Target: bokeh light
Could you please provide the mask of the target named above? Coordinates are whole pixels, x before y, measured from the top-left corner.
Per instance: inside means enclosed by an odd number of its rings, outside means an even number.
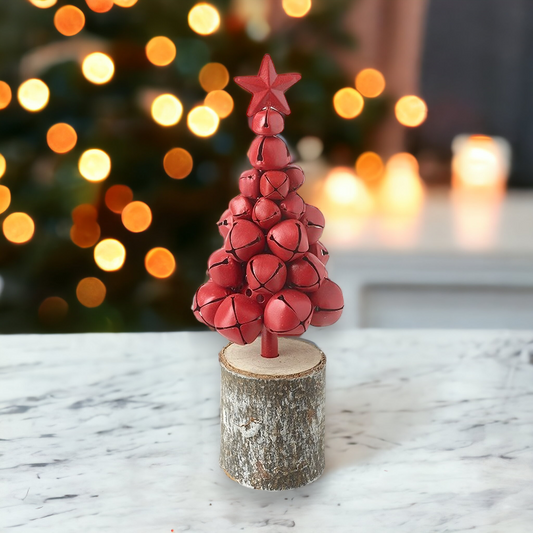
[[[62,298],[54,296],[45,299],[40,305],[38,311],[38,316],[41,323],[48,326],[52,326],[56,325],[65,319],[68,313],[68,303]]]
[[[385,90],[385,79],[381,72],[375,69],[367,68],[358,73],[355,80],[355,87],[364,97],[373,98],[378,96]]]
[[[138,233],[146,230],[150,225],[152,221],[152,214],[148,205],[140,201],[135,201],[128,204],[123,210],[121,216],[124,225],[130,232]]]
[[[328,198],[335,204],[350,204],[355,200],[358,194],[359,184],[357,178],[351,170],[340,167],[329,173],[326,179],[324,190]]]
[[[157,36],[149,41],[146,46],[146,55],[150,62],[157,66],[165,66],[170,64],[176,57],[176,48],[173,42],[168,38],[164,36]]]
[[[2,185],[0,185],[0,214],[5,212],[8,208],[11,202],[11,194],[9,188]]]
[[[148,273],[157,278],[166,278],[172,275],[176,269],[176,262],[174,257],[170,251],[160,246],[149,251],[145,257],[145,266]]]
[[[0,110],[4,109],[10,104],[12,97],[12,92],[10,87],[6,82],[2,81],[0,81]]]
[[[105,271],[115,271],[120,269],[124,264],[126,256],[126,251],[124,246],[118,241],[114,239],[104,239],[97,244],[94,250],[94,255],[95,261],[99,268]]]
[[[70,5],[66,5],[58,9],[54,17],[54,24],[56,28],[62,35],[71,36],[75,35],[81,31],[85,24],[85,15],[81,10],[74,6]]]
[[[418,97],[413,95],[408,95],[399,99],[395,107],[395,114],[397,119],[402,125],[410,127],[417,127],[425,121],[427,114],[427,107],[425,101]]]
[[[383,175],[384,169],[384,165],[382,159],[378,154],[369,151],[361,154],[357,159],[355,165],[356,174],[365,182],[372,182],[378,180]]]
[[[76,223],[71,227],[70,234],[71,241],[80,248],[89,248],[95,245],[98,241],[100,237],[101,231],[99,224],[94,221],[86,221],[82,223]]]
[[[81,248],[88,248],[94,246],[99,240],[101,231],[97,221],[97,210],[92,204],[82,204],[73,209],[72,213],[72,217],[74,224],[71,228],[70,235],[72,242]]]
[[[324,146],[322,141],[320,138],[313,136],[307,136],[300,139],[297,144],[297,149],[300,156],[302,160],[307,161],[313,161],[319,158],[323,151]]]
[[[210,4],[206,3],[198,3],[189,11],[188,18],[188,22],[191,29],[201,35],[208,35],[213,33],[220,27],[220,17],[216,8]]]
[[[139,0],[114,0],[114,3],[118,6],[122,7],[127,8],[134,6],[137,2]]]
[[[80,158],[78,166],[81,175],[89,181],[94,182],[102,181],[108,177],[111,169],[111,161],[109,156],[103,151],[99,149],[91,149],[84,152]]]
[[[8,241],[19,244],[28,242],[33,236],[35,229],[34,223],[31,217],[25,213],[17,212],[7,216],[3,223],[3,233]]]
[[[191,154],[186,150],[182,148],[173,148],[164,156],[164,168],[166,172],[171,178],[178,179],[182,179],[186,177],[191,173],[193,166],[193,160]]]
[[[122,213],[124,207],[130,203],[133,199],[133,193],[131,189],[127,186],[123,185],[114,185],[108,189],[105,195],[105,202],[107,207],[113,212],[118,214]]]
[[[200,70],[199,77],[199,82],[203,89],[207,92],[224,89],[227,85],[229,81],[229,73],[226,67],[220,63],[208,63]]]
[[[57,0],[29,0],[31,4],[42,9],[44,9],[52,7],[57,3]]]
[[[114,4],[114,0],[86,0],[88,7],[93,11],[99,13],[103,13],[107,12],[112,8]]]
[[[425,192],[423,184],[418,174],[418,163],[415,157],[408,153],[398,153],[391,157],[387,163],[384,176],[379,188],[378,195],[378,199],[380,207],[385,214],[396,216],[414,216],[419,212],[423,204]]]
[[[340,117],[347,119],[352,119],[358,116],[362,111],[364,106],[364,102],[363,98],[359,92],[352,88],[347,87],[342,89],[341,89],[334,95],[333,102],[335,110]]]
[[[204,101],[205,105],[213,110],[217,114],[219,118],[225,118],[230,115],[234,107],[234,103],[232,97],[226,91],[222,90],[216,90],[209,93],[206,97]]]
[[[299,18],[304,16],[308,13],[312,6],[311,0],[282,0],[282,6],[285,12],[289,16]]]
[[[73,127],[65,123],[58,123],[50,128],[47,133],[47,142],[50,149],[57,153],[65,153],[73,149],[77,142],[77,134]]]
[[[95,52],[86,56],[82,64],[82,70],[83,74],[87,80],[95,84],[103,84],[109,82],[113,76],[114,72],[114,64],[111,58],[106,54],[99,52]]]
[[[31,79],[22,83],[19,88],[17,94],[20,105],[25,109],[32,112],[38,111],[44,108],[48,104],[50,93],[48,86],[41,80],[37,79]]]
[[[103,282],[97,278],[93,277],[89,277],[81,280],[78,284],[76,290],[76,295],[80,303],[87,308],[96,308],[102,304],[106,295],[106,288]]]
[[[154,120],[159,124],[168,127],[177,124],[181,118],[183,111],[183,107],[178,98],[171,94],[164,94],[155,98],[151,107],[151,113]]]
[[[2,178],[4,176],[6,169],[7,166],[5,158],[1,153],[0,155],[0,178]]]
[[[207,137],[212,135],[217,131],[219,124],[219,117],[212,109],[206,106],[197,106],[190,111],[187,117],[187,124],[191,132],[200,137]]]

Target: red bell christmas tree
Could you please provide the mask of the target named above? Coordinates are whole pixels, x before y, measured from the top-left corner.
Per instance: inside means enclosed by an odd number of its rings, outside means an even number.
[[[279,135],[284,130],[284,115],[291,114],[284,93],[302,77],[298,74],[277,74],[270,56],[265,54],[258,75],[235,78],[236,83],[254,95],[246,114],[252,118],[251,127],[256,136],[248,151],[248,157],[253,168],[244,172],[239,179],[240,195],[233,198],[218,223],[219,231],[224,239],[224,246],[212,254],[208,261],[209,280],[199,288],[194,297],[192,309],[197,319],[236,344],[250,344],[261,334],[261,356],[270,358],[278,356],[278,336],[301,336],[310,325],[322,327],[333,324],[340,318],[343,307],[343,297],[340,287],[330,280],[325,266],[329,257],[326,248],[319,240],[324,229],[325,219],[319,209],[305,203],[296,191],[304,183],[304,174],[301,168],[293,163],[286,143]]]

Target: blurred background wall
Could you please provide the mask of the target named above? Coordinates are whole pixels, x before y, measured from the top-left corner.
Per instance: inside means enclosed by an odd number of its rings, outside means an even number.
[[[189,308],[195,288],[204,281],[207,256],[223,244],[215,223],[236,193],[239,173],[250,167],[245,154],[253,137],[244,114],[250,97],[230,80],[235,76],[256,74],[263,54],[270,53],[279,72],[301,72],[303,79],[286,93],[292,110],[283,135],[308,176],[302,195],[324,211],[328,225],[323,240],[330,249],[332,275],[345,290],[346,314],[336,327],[526,327],[533,317],[532,235],[533,203],[528,189],[533,183],[531,144],[532,119],[529,91],[533,6],[525,0],[242,0],[211,0],[208,11],[193,11],[195,1],[182,0],[72,0],[21,0],[0,3],[0,206],[3,234],[0,238],[0,332],[154,331],[199,328]]]

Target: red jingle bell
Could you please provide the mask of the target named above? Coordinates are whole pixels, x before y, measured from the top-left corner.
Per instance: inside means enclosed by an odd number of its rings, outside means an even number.
[[[240,292],[247,297],[250,298],[256,302],[263,307],[265,306],[269,298],[269,296],[268,295],[258,294],[254,293],[249,287],[246,283],[241,290]]]
[[[253,257],[248,263],[246,269],[246,277],[249,287],[254,293],[266,296],[270,296],[278,292],[284,287],[287,277],[287,269],[283,261],[271,254],[261,254]]]
[[[318,291],[310,294],[311,301],[314,307],[314,312],[311,324],[318,327],[328,326],[333,324],[339,320],[344,306],[344,301],[342,292],[339,286],[326,277]]]
[[[285,199],[280,202],[279,206],[282,214],[284,218],[300,219],[305,212],[305,202],[297,193],[293,192],[288,194]]]
[[[291,157],[287,146],[283,140],[276,136],[267,137],[263,136],[258,136],[252,142],[247,154],[250,162],[254,168],[261,170],[276,169],[281,169],[285,167],[290,163]]]
[[[325,266],[329,259],[329,253],[325,246],[319,241],[309,246],[309,252],[316,256]]]
[[[325,220],[324,216],[320,210],[316,207],[308,204],[306,204],[306,209],[304,214],[301,220],[305,226],[307,230],[308,239],[310,244],[313,244],[319,240],[323,232],[325,224]]]
[[[273,201],[262,197],[257,200],[254,206],[252,213],[252,220],[265,231],[269,230],[273,226],[281,220],[281,212],[279,206]]]
[[[306,292],[316,292],[320,287],[322,283],[327,276],[327,272],[325,266],[317,257],[310,253],[306,253],[301,259],[292,262],[288,265],[287,280],[290,287]]]
[[[257,338],[262,328],[262,319],[263,309],[257,302],[241,294],[233,294],[226,297],[224,301],[219,306],[215,316],[215,327],[217,332],[236,344],[242,345],[251,343]]]
[[[226,209],[222,214],[217,224],[218,230],[221,236],[224,238],[226,237],[233,223],[233,217],[230,210]]]
[[[241,219],[235,221],[232,226],[225,239],[225,248],[226,252],[232,255],[237,261],[242,262],[248,261],[253,256],[264,251],[265,245],[265,237],[261,229],[251,221]]]
[[[283,336],[298,336],[304,333],[310,324],[313,313],[313,307],[308,296],[301,292],[291,289],[286,289],[272,296],[265,307],[264,314],[264,321],[265,327],[271,332]]]
[[[233,221],[240,219],[251,219],[252,213],[253,205],[252,201],[248,198],[242,195],[239,195],[230,200],[229,205],[229,209],[233,217]]]
[[[289,191],[289,180],[287,174],[281,171],[274,170],[265,172],[261,177],[260,184],[260,191],[263,197],[272,200],[281,200],[285,198]]]
[[[252,169],[246,171],[242,173],[239,179],[239,189],[242,195],[255,200],[260,196],[259,188],[260,174],[256,169]]]
[[[285,262],[296,260],[302,257],[309,247],[306,229],[301,222],[293,219],[287,219],[277,224],[270,229],[267,236],[267,243],[272,253],[281,259]]]
[[[193,298],[192,309],[197,320],[205,324],[211,328],[214,328],[214,320],[216,312],[224,299],[230,294],[229,290],[218,285],[212,281],[209,281],[198,288]]]
[[[222,287],[237,287],[241,285],[244,277],[242,265],[236,261],[223,249],[219,249],[211,254],[208,260],[208,266],[207,273],[214,282]]]
[[[259,135],[272,136],[281,133],[284,128],[284,118],[279,112],[269,107],[260,111],[253,116],[252,123],[252,128],[253,132]]]
[[[295,164],[292,164],[283,170],[285,171],[289,177],[290,183],[290,193],[296,190],[302,186],[305,180],[305,176],[303,171],[300,166]]]

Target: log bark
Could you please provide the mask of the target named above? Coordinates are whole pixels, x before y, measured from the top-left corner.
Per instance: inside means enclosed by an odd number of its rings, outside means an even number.
[[[312,482],[322,474],[325,464],[325,377],[326,357],[313,343],[299,339],[279,338],[279,357],[269,359],[260,356],[260,339],[250,345],[242,346],[230,344],[220,352],[221,376],[221,434],[220,465],[228,476],[243,485],[251,488],[274,491],[296,488]]]

